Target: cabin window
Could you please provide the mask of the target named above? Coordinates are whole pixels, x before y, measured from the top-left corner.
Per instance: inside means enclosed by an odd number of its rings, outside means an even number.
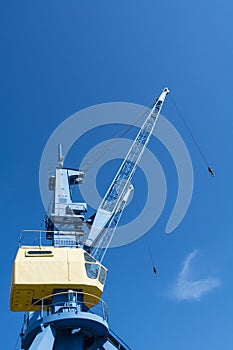
[[[96,258],[95,260],[93,257],[86,253],[84,253],[85,261],[90,262],[96,262]]]
[[[53,252],[49,250],[28,250],[30,251],[26,251],[25,255],[29,257],[30,256],[34,257],[43,256],[53,256]]]
[[[96,279],[98,275],[98,273],[100,266],[98,264],[94,264],[86,263],[85,266],[87,275],[89,278]]]
[[[102,266],[100,272],[99,276],[99,280],[103,285],[105,283],[106,277],[106,271]]]

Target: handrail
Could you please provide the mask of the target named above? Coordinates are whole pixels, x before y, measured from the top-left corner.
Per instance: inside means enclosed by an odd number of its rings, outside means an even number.
[[[93,294],[82,292],[73,291],[69,290],[70,291],[66,291],[57,293],[53,293],[46,296],[38,300],[32,304],[31,304],[30,308],[31,306],[35,306],[38,303],[44,299],[47,299],[58,295],[71,294],[80,294],[92,297],[98,300],[98,301],[102,301],[106,306],[107,308],[107,305],[102,298],[99,297]]]
[[[22,230],[21,229],[20,234],[24,232],[28,232],[41,233],[54,233],[54,231],[44,230],[38,230],[34,229],[36,230]],[[73,233],[80,234],[79,232],[81,231],[69,230],[59,230],[59,233]]]
[[[50,310],[51,314],[54,314],[58,312],[53,312],[51,311],[52,307],[59,306],[61,303],[61,307],[68,308],[76,308],[78,312],[78,308],[80,305],[84,305],[88,307],[87,308],[84,312],[88,312],[93,313],[90,309],[90,307],[98,306],[100,302],[101,306],[102,314],[97,316],[99,316],[103,318],[103,320],[107,320],[108,316],[108,307],[105,301],[101,298],[95,295],[88,293],[73,291],[69,291],[54,293],[46,296],[36,301],[28,307],[28,309],[25,314],[25,317],[24,324],[28,324],[29,321],[33,314],[30,314],[30,310],[33,306],[37,306],[37,305],[41,306],[41,310],[39,310],[40,314],[40,317],[43,321],[45,308],[46,308],[47,314]],[[45,304],[45,300],[60,295],[64,295],[66,294],[71,294],[76,296],[76,301],[75,299],[76,307],[67,305],[64,304],[70,301],[53,302],[50,304]],[[79,295],[90,297],[95,299],[99,302],[93,303],[87,301],[83,301],[77,300],[77,299],[78,294]]]
[[[50,233],[54,233],[54,231],[39,229],[27,229],[25,230],[21,230],[19,233],[19,239],[18,246],[21,247],[22,245],[22,241],[24,238],[24,233],[26,234],[30,234],[30,236],[31,237],[33,237],[31,234],[35,234],[35,237],[34,242],[31,243],[32,246],[37,245],[42,246],[42,240],[46,238],[45,235],[45,234]],[[80,231],[70,230],[59,230],[60,235],[61,234],[68,235],[84,236],[85,233]],[[48,244],[47,240],[44,245],[47,246],[51,246],[51,244]],[[81,243],[77,243],[75,246],[79,247]],[[40,244],[35,244],[35,242],[36,241]],[[70,246],[74,246],[74,244],[70,244]]]

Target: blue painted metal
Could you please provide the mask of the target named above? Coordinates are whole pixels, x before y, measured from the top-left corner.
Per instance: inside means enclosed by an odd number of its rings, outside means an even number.
[[[106,305],[101,299],[99,304],[91,309],[86,306],[81,300],[81,293],[71,291],[54,294],[53,303],[48,305],[45,298],[41,303],[41,311],[25,314],[24,323],[21,336],[22,344],[21,349],[28,350],[62,350],[66,349],[73,350],[110,350],[114,349],[123,350],[131,350],[129,346],[124,343],[113,331],[109,330]]]
[[[118,349],[119,350],[132,350],[126,343],[111,330],[109,330],[109,334],[108,341],[104,344],[103,348],[106,350]]]
[[[71,291],[54,294],[52,303],[47,306],[46,299],[41,300],[41,311],[27,314],[25,318],[21,336],[22,342],[22,349],[29,350],[56,350],[67,349],[71,350],[98,349],[107,341],[109,334],[109,330],[107,320],[107,313],[106,304],[101,300],[97,306],[93,306],[92,312],[81,299],[81,293]]]
[[[78,333],[74,334],[66,334],[63,332],[56,337],[56,342],[55,340],[54,348],[57,350],[65,350],[63,349],[72,350],[83,349],[84,347],[84,342],[83,337],[82,335]]]
[[[42,328],[40,333],[37,334],[30,347],[30,350],[44,350],[44,349],[48,350],[52,350],[55,338],[55,332],[50,325],[45,328],[46,329]]]

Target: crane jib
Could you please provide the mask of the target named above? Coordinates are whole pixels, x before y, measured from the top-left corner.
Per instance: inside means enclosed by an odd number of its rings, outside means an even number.
[[[92,226],[88,237],[85,244],[88,246],[92,246],[94,250],[99,249],[104,251],[98,242],[98,248],[96,247],[95,243],[104,239],[107,243],[108,246],[113,235],[108,233],[108,227],[110,230],[110,225],[117,226],[113,223],[119,222],[119,219],[125,206],[120,204],[124,201],[126,194],[129,189],[132,178],[136,170],[137,166],[150,139],[157,121],[166,96],[170,91],[166,88],[165,88],[155,103],[139,131],[128,152],[108,190],[98,209]],[[117,219],[114,217],[117,216]]]
[[[117,200],[124,196],[126,189],[127,185],[130,181],[136,171],[136,167],[140,160],[146,145],[147,144],[155,126],[159,112],[162,106],[162,101],[157,101],[155,109],[159,109],[156,114],[150,113],[146,121],[141,129],[138,134],[132,146],[128,155],[123,162],[113,184],[112,185],[109,192],[101,206],[101,208],[112,212],[117,204]]]

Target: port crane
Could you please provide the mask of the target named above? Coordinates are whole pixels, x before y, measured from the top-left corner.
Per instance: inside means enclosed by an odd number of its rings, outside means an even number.
[[[14,262],[11,287],[10,306],[12,311],[25,311],[24,321],[21,334],[21,349],[28,350],[59,350],[67,348],[71,350],[111,350],[115,349],[130,350],[128,346],[108,328],[107,306],[101,298],[108,270],[102,265],[102,261],[111,241],[133,188],[131,181],[156,124],[164,102],[169,90],[165,88],[155,102],[152,109],[148,114],[100,205],[95,215],[86,220],[87,204],[83,202],[73,202],[71,192],[71,186],[82,184],[85,175],[83,171],[64,167],[61,146],[59,145],[58,165],[54,172],[49,179],[49,188],[53,193],[53,199],[46,218],[46,231],[37,231],[39,242],[35,245],[20,245]]]

